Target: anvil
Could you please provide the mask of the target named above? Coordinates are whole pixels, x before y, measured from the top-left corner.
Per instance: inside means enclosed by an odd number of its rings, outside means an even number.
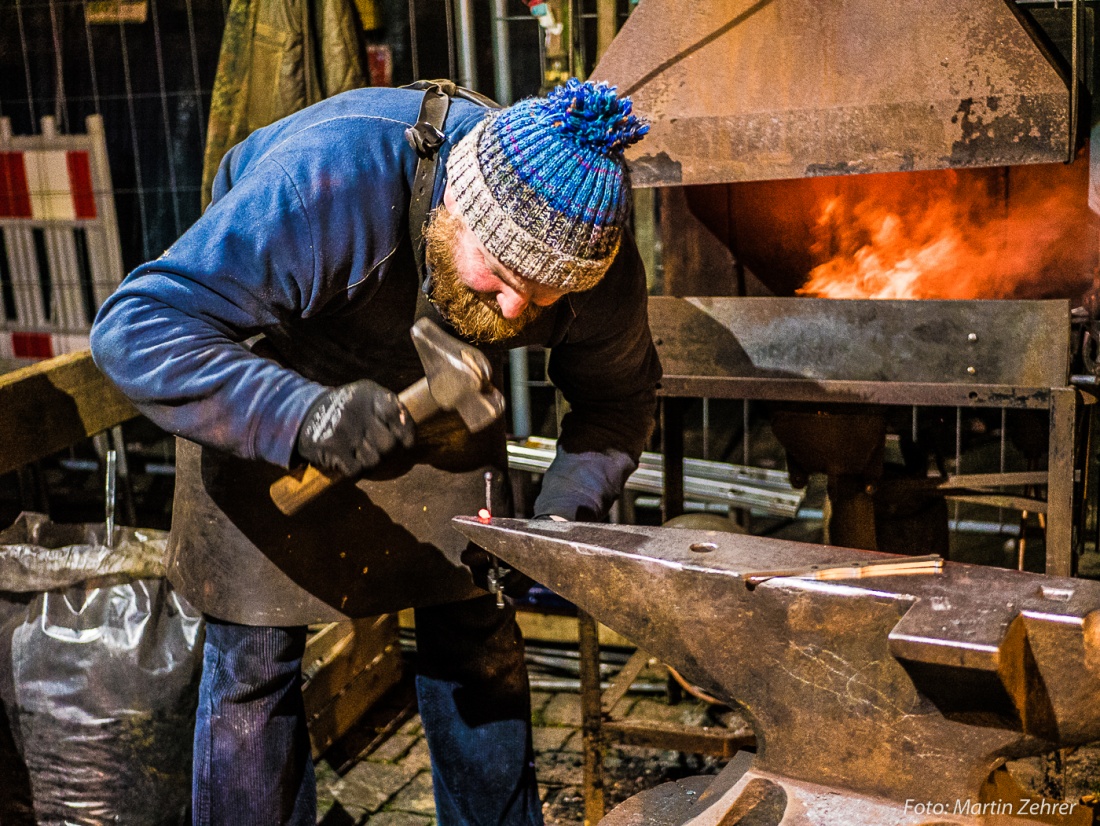
[[[917,824],[1030,822],[1021,791],[1000,768],[1007,760],[1100,739],[1100,583],[948,562],[939,572],[823,581],[793,576],[773,577],[752,587],[748,579],[759,572],[866,562],[891,555],[735,534],[647,527],[458,517],[455,527],[472,541],[563,596],[748,716],[757,738],[756,757],[734,761],[712,781],[681,782],[636,796],[609,814],[602,824],[659,826],[719,824]],[[1080,809],[1062,823],[1091,822]]]

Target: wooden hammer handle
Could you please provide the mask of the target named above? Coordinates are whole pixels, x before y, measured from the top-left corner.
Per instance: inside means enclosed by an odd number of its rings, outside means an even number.
[[[279,478],[269,488],[271,498],[278,509],[287,516],[292,516],[308,503],[343,478],[340,473],[323,471],[308,465]],[[427,379],[423,378],[398,394],[398,399],[408,412],[414,423],[419,424],[437,413],[440,409],[429,389]]]
[[[293,515],[306,504],[343,478],[338,472],[329,474],[309,465],[280,478],[271,485],[269,490],[271,498],[280,511],[287,516]]]

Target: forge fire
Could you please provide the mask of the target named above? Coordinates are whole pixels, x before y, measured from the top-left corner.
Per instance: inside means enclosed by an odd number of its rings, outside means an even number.
[[[1083,242],[1082,231],[1097,224],[1086,210],[1080,182],[1060,168],[1048,168],[1048,174],[1013,182],[1007,172],[1000,179],[952,171],[905,178],[905,173],[878,176],[879,186],[820,196],[815,205],[812,251],[817,263],[797,294],[830,298],[927,299],[987,299],[1075,297],[1087,289],[1096,264],[1094,251]]]

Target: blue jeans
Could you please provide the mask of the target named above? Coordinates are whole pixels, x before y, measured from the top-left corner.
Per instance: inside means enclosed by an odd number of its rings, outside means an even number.
[[[542,821],[531,748],[529,693],[522,643],[512,607],[497,609],[492,595],[463,602],[416,610],[418,672],[416,684],[420,713],[431,756],[438,826],[540,826]],[[280,824],[311,826],[316,822],[316,790],[301,694],[301,663],[306,637],[306,628],[245,627],[208,618],[196,729],[193,786],[193,826],[274,826]]]

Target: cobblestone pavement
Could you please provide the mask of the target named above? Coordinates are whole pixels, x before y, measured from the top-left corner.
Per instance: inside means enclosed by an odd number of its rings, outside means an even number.
[[[318,822],[328,826],[350,826],[368,823],[372,826],[429,826],[435,823],[429,756],[418,716],[414,716],[384,743],[340,777],[324,759],[317,763],[318,797]],[[540,794],[547,826],[579,825],[583,820],[580,698],[575,692],[532,692],[533,737]],[[714,774],[723,764],[711,758],[685,757],[677,752],[612,745],[604,759],[606,792],[609,807],[640,791],[670,779],[695,774]],[[699,724],[707,717],[706,705],[693,699],[671,706],[661,698],[627,696],[614,711],[617,718]]]
[[[435,826],[429,755],[418,716],[413,717],[365,758],[340,777],[323,758],[317,765],[319,823],[325,826]],[[576,826],[583,822],[582,767],[579,696],[574,692],[532,692],[533,737],[540,794],[546,826]],[[692,775],[716,774],[725,763],[716,759],[636,747],[611,745],[604,760],[605,795],[609,809],[633,795],[666,781]],[[1009,763],[1010,771],[1026,790],[1072,801],[1095,799],[1100,791],[1100,743],[1060,754]],[[693,699],[670,706],[663,698],[627,696],[614,711],[617,718],[691,724],[713,723],[704,704]]]

